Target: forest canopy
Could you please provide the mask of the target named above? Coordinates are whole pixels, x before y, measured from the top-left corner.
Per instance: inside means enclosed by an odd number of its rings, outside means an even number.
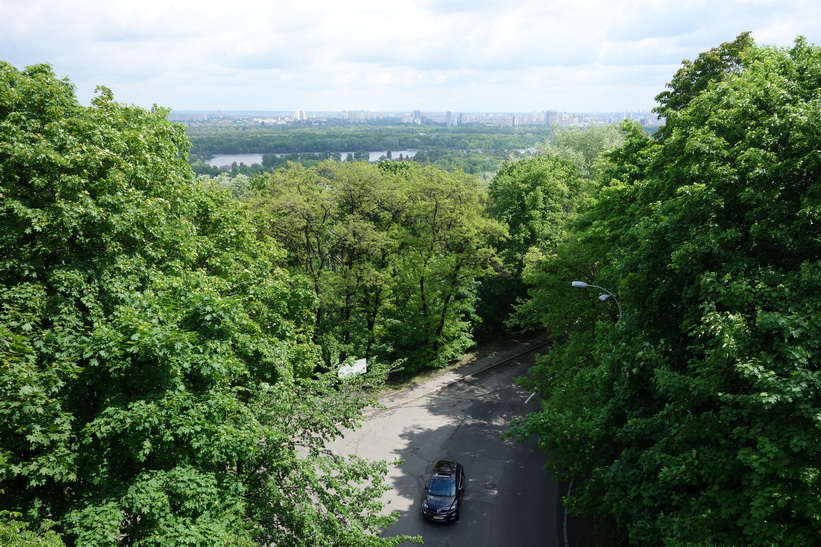
[[[315,167],[305,168],[295,164],[254,180],[255,189],[246,198],[262,230],[287,250],[286,265],[293,275],[308,277],[318,303],[313,330],[316,342],[323,348],[326,366],[331,366],[352,357],[402,364],[405,374],[444,366],[473,344],[473,329],[476,323],[477,281],[492,274],[499,261],[492,241],[505,237],[504,226],[489,217],[487,192],[476,177],[402,162],[367,163],[326,161]]]
[[[168,122],[166,109],[145,110],[115,102],[110,91],[101,88],[89,108],[78,105],[71,82],[57,79],[47,64],[19,70],[0,63],[0,323],[0,529],[20,536],[50,529],[68,543],[85,545],[254,544],[303,545],[307,541],[331,545],[395,545],[405,538],[380,538],[378,534],[397,516],[380,512],[386,463],[336,457],[323,447],[345,427],[354,427],[369,400],[367,384],[379,382],[379,371],[340,387],[334,374],[317,374],[320,350],[312,341],[316,296],[308,280],[283,269],[284,251],[251,223],[248,210],[221,187],[195,179],[187,161],[189,145],[181,126]]]
[[[791,48],[757,46],[746,33],[685,63],[658,99],[667,124],[653,137],[628,124],[626,143],[611,153],[596,198],[555,253],[531,265],[527,272],[533,305],[529,307],[562,343],[555,347],[528,380],[544,397],[543,410],[518,423],[515,430],[524,437],[535,433],[551,455],[550,467],[561,476],[578,479],[571,503],[575,509],[609,517],[632,545],[815,545],[821,532],[821,421],[821,229],[821,118],[821,49],[799,38]],[[615,294],[625,310],[622,320],[589,289],[571,288],[573,279],[597,285]]]
[[[553,132],[551,126],[485,126],[452,128],[410,125],[372,126],[242,126],[203,125],[187,128],[186,132],[192,143],[191,154],[205,156],[221,153],[244,153],[349,152],[365,150],[400,150],[411,149],[432,150],[439,149],[462,150],[508,150],[528,148],[541,143]]]

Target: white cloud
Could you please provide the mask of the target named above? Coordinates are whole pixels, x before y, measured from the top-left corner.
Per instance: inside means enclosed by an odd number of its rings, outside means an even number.
[[[654,99],[681,63],[750,29],[758,43],[788,47],[798,34],[817,44],[820,34],[821,4],[813,0],[686,0],[676,3],[653,0],[524,0],[512,4],[506,0],[413,0],[403,3],[363,0],[354,3],[331,0],[235,0],[230,3],[170,0],[6,0],[0,4],[0,58],[20,67],[39,62],[51,62],[59,76],[67,76],[77,85],[80,101],[88,102],[96,85],[110,86],[119,100],[146,106],[156,103],[178,109],[323,109],[521,111],[553,108],[567,110],[611,110],[652,108]]]

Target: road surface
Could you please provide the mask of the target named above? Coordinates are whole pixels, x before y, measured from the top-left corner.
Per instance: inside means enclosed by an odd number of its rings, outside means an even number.
[[[369,415],[361,429],[349,433],[332,445],[333,451],[390,461],[400,458],[403,462],[391,468],[386,482],[394,489],[385,495],[387,509],[400,512],[400,520],[384,532],[385,536],[404,534],[421,535],[428,546],[545,546],[564,545],[557,516],[558,487],[543,469],[546,457],[533,440],[521,444],[512,439],[501,439],[511,419],[538,409],[538,400],[515,385],[514,379],[525,374],[534,363],[535,352],[530,352],[472,375],[466,375],[444,387],[433,385],[434,392],[425,392],[424,386],[416,388],[412,397]],[[429,523],[421,518],[421,496],[433,463],[439,459],[455,459],[464,465],[467,479],[460,521],[452,524]]]

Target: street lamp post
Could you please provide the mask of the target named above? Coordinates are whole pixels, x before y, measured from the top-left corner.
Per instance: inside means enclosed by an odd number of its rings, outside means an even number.
[[[599,289],[605,292],[599,296],[599,300],[603,302],[611,298],[616,303],[618,310],[618,317],[620,321],[623,316],[622,308],[620,303],[616,296],[605,288],[599,286],[586,283],[582,281],[572,281],[572,287],[583,288],[588,288],[590,287]]]

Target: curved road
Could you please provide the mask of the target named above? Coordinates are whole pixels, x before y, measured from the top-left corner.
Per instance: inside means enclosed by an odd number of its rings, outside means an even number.
[[[414,397],[371,414],[360,429],[350,432],[331,446],[338,453],[354,453],[362,457],[392,461],[399,458],[403,462],[391,468],[386,481],[394,488],[385,495],[387,509],[400,512],[401,519],[383,533],[386,537],[400,534],[421,535],[426,546],[543,546],[564,545],[557,522],[557,485],[542,468],[547,458],[532,439],[524,444],[501,437],[511,419],[538,409],[538,403],[513,383],[516,377],[523,376],[534,363],[535,351],[526,354],[440,388],[431,385],[432,393],[416,387]],[[421,518],[421,495],[433,463],[439,459],[454,459],[464,464],[467,480],[460,521],[452,524],[431,524]]]

